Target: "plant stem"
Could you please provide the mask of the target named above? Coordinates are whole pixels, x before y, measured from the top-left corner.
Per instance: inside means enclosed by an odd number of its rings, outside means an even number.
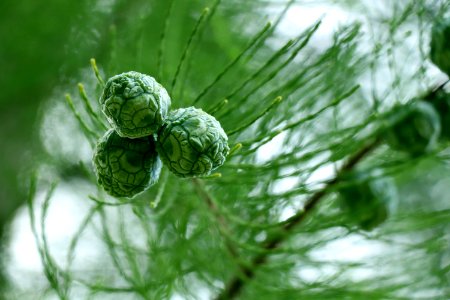
[[[217,206],[209,193],[205,189],[203,185],[199,179],[193,178],[192,182],[196,190],[198,195],[204,200],[208,207],[211,212],[214,216],[218,222],[219,226],[219,230],[224,233],[225,239],[225,243],[228,250],[232,257],[238,261],[239,261],[239,254],[237,250],[231,242],[226,238],[229,234],[229,229],[225,219],[221,214]]]

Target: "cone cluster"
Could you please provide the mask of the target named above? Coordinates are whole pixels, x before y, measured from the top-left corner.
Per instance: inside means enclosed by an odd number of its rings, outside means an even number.
[[[151,76],[132,71],[111,77],[107,82],[100,98],[101,109],[112,127],[98,142],[94,151],[93,162],[98,182],[108,194],[117,197],[133,197],[158,181],[163,163],[177,176],[185,178],[207,176],[224,163],[229,151],[227,136],[220,124],[214,117],[199,109],[192,107],[176,109],[170,112],[171,100],[165,88]]]

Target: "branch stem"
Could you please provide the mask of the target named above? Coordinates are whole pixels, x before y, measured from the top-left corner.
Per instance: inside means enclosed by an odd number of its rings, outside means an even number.
[[[238,269],[237,273],[240,275],[242,274],[246,274],[248,267],[241,259],[238,250],[233,242],[229,237],[231,236],[229,227],[224,217],[221,213],[215,201],[205,188],[203,184],[199,179],[193,178],[192,182],[196,191],[200,198],[204,200],[208,207],[210,211],[216,219],[218,224],[218,228],[225,240],[225,245],[228,251],[232,258],[236,263]]]
[[[307,201],[303,209],[290,218],[285,222],[281,233],[270,237],[264,242],[261,248],[265,250],[273,250],[278,248],[284,240],[288,237],[290,232],[300,224],[307,216],[311,214],[322,198],[327,195],[328,191],[340,181],[343,174],[351,170],[363,159],[380,144],[380,140],[376,139],[356,153],[341,167],[336,176],[327,183],[324,188],[313,194]],[[242,278],[242,276],[236,275],[229,281],[222,293],[218,295],[217,300],[234,299],[241,293],[246,283],[255,277],[256,270],[267,262],[269,251],[265,251],[260,254],[255,256],[248,266],[243,266],[242,271],[246,278]]]

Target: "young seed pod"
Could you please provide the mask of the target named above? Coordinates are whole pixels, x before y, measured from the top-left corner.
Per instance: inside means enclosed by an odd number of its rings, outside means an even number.
[[[450,76],[450,17],[445,19],[438,19],[432,27],[430,49],[430,59],[438,68],[449,76]]]
[[[372,175],[359,172],[355,172],[346,177],[341,188],[339,188],[340,200],[341,207],[347,214],[351,221],[364,230],[371,230],[383,223],[394,210],[398,202],[397,190],[393,182],[390,178],[376,176],[376,172]]]
[[[212,171],[221,166],[224,162],[229,151],[229,147],[227,143],[228,138],[218,121],[212,116],[199,109],[192,107],[175,110],[169,113],[165,123],[158,134],[157,144],[157,150],[160,155],[163,162],[174,174],[180,177],[196,177],[207,176]]]
[[[162,165],[158,154],[155,149],[154,136],[132,139],[120,137],[115,131],[111,129],[100,139],[96,147],[93,158],[93,162],[98,180],[98,182],[109,195],[116,197],[133,197],[155,183],[159,177]]]
[[[113,127],[121,137],[136,138],[147,136],[156,133],[162,125],[165,118],[169,110],[171,102],[170,98],[164,87],[157,82],[153,77],[132,71],[114,76],[108,80],[100,98],[100,102],[102,110]]]
[[[441,123],[439,115],[433,107],[432,105],[423,101],[418,101],[402,107],[401,116],[387,132],[386,137],[388,143],[391,148],[408,153],[413,156],[418,156],[436,149],[438,139],[441,131]]]

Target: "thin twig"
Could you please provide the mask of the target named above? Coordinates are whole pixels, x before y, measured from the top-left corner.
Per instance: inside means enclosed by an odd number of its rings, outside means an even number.
[[[257,121],[264,116],[272,109],[282,101],[282,97],[280,96],[276,97],[269,106],[258,115],[246,124],[243,125],[235,129],[228,132],[227,133],[228,136],[238,133],[249,127],[255,123]]]
[[[240,54],[236,56],[236,58],[225,67],[208,86],[203,89],[202,91],[196,98],[191,105],[195,105],[207,92],[219,82],[221,78],[231,70],[241,59],[248,51],[250,49],[262,38],[263,38],[266,33],[270,28],[271,27],[271,23],[270,22],[265,25],[261,31],[257,33],[247,46]]]
[[[164,22],[163,29],[160,36],[160,42],[158,50],[157,70],[158,78],[159,81],[162,81],[163,71],[163,62],[165,51],[165,40],[167,35],[169,24],[170,17],[172,12],[172,9],[174,1],[170,0],[168,7],[167,13]]]
[[[279,248],[280,244],[288,237],[290,232],[301,223],[307,216],[311,214],[320,201],[328,192],[332,188],[340,181],[343,174],[353,169],[357,164],[380,144],[380,140],[377,139],[362,149],[350,158],[341,168],[334,179],[330,180],[325,187],[314,194],[309,198],[302,210],[287,220],[282,228],[281,234],[275,235],[267,239],[261,246],[262,249],[267,250],[254,257],[249,265],[242,268],[242,274],[246,275],[244,277],[237,275],[232,278],[226,286],[222,293],[217,296],[216,300],[233,299],[239,295],[247,282],[254,278],[256,270],[267,262],[269,251]]]
[[[202,12],[193,29],[190,35],[183,52],[179,62],[174,76],[172,82],[170,91],[173,93],[175,89],[176,83],[182,68],[189,54],[190,49],[191,49],[194,38],[196,37],[199,32],[199,30],[209,12],[210,12],[209,8],[205,8]]]
[[[219,229],[225,238],[225,244],[228,250],[232,257],[237,263],[240,272],[244,272],[248,267],[242,264],[240,259],[238,250],[232,242],[228,237],[230,236],[230,231],[227,223],[225,219],[221,213],[215,202],[209,193],[205,189],[202,183],[199,179],[193,178],[192,182],[197,193],[205,202],[210,210],[217,220],[218,222]]]
[[[94,58],[91,58],[90,61],[91,66],[98,81],[98,82],[101,86],[103,89],[105,86],[105,82],[100,74],[100,73],[97,66],[96,61]]]

